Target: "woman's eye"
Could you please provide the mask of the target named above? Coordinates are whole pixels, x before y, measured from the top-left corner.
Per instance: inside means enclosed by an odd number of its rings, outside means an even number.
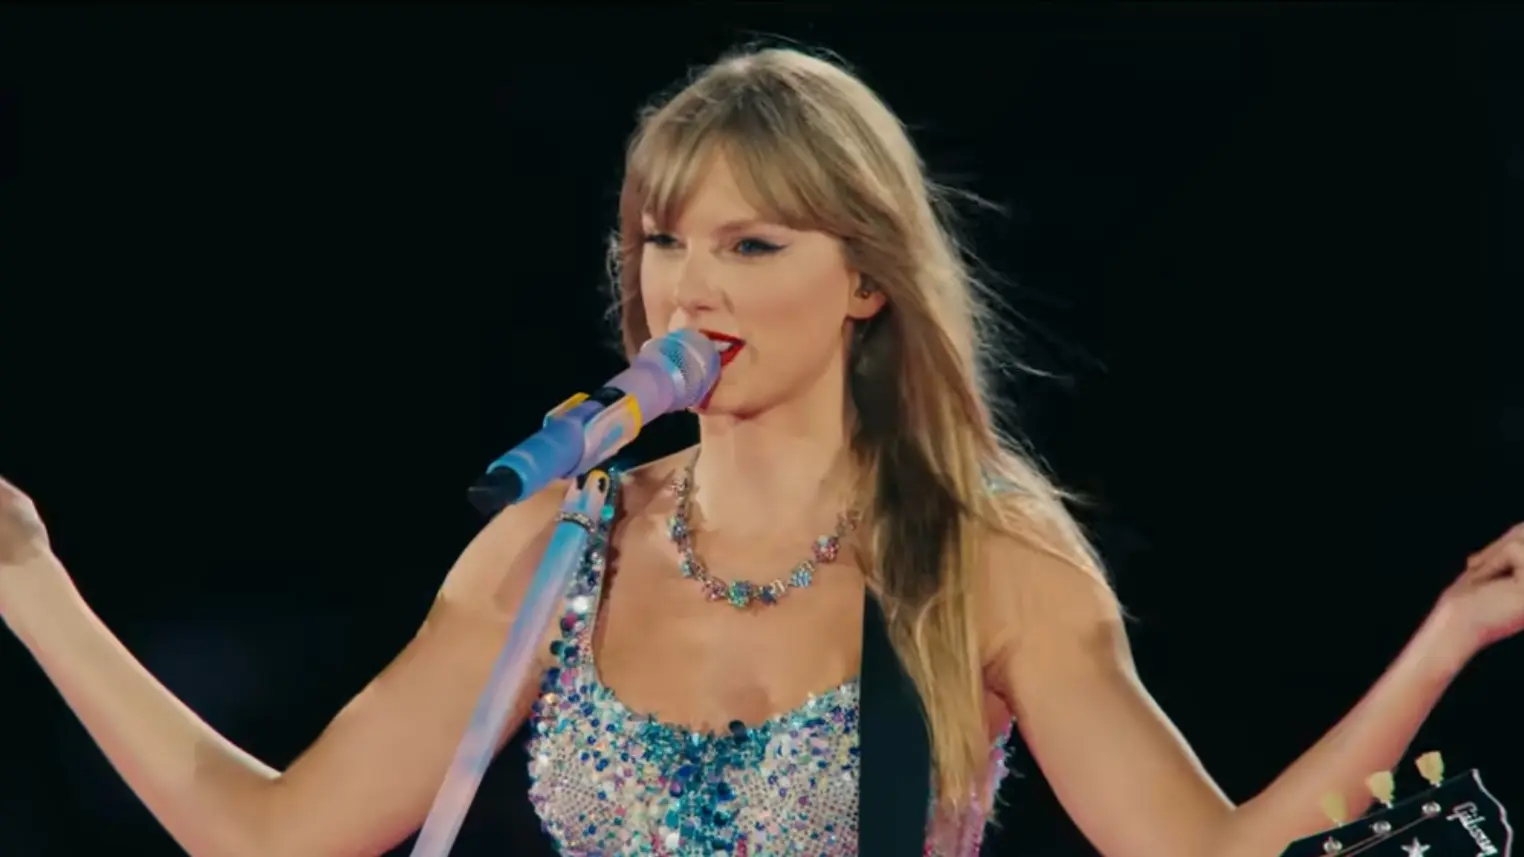
[[[743,256],[761,256],[771,254],[783,249],[781,245],[759,238],[746,238],[738,241],[733,247],[733,251]],[[676,237],[668,233],[650,232],[643,235],[643,243],[656,248],[665,250],[678,248],[681,244]]]
[[[777,252],[782,248],[778,245],[758,238],[747,238],[737,242],[736,251],[743,255],[764,255]]]

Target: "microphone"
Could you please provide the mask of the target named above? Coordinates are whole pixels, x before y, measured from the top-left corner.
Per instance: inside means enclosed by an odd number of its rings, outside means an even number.
[[[721,365],[718,349],[708,337],[694,330],[679,329],[644,344],[628,367],[592,393],[577,393],[547,413],[542,428],[491,463],[468,492],[468,501],[486,517],[535,493],[556,480],[584,474],[634,440],[645,423],[664,414],[693,407],[703,401],[719,377]]]

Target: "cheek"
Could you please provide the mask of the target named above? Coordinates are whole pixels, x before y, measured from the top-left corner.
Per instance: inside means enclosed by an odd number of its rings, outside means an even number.
[[[769,360],[798,361],[814,361],[825,350],[835,346],[845,312],[845,303],[841,295],[846,288],[836,278],[813,272],[815,276],[772,276],[733,292],[732,304],[745,336],[757,344],[759,354],[764,353]]]
[[[674,279],[660,262],[651,260],[648,255],[644,255],[640,264],[640,298],[647,322],[654,336],[664,332],[675,307],[675,294]]]
[[[745,284],[745,288],[733,292],[737,313],[782,329],[784,333],[814,331],[836,328],[844,317],[847,307],[847,278],[845,272],[818,259],[801,256],[778,265],[756,270]]]
[[[800,336],[832,326],[832,302],[818,291],[794,282],[783,284],[772,282],[770,286],[748,291],[735,299],[734,304],[737,315],[745,321],[746,325],[772,336]]]

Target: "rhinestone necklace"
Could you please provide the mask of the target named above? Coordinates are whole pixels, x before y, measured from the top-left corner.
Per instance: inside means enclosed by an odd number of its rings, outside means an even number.
[[[676,508],[668,523],[669,535],[680,554],[680,570],[683,576],[698,581],[709,601],[726,601],[740,610],[755,604],[774,605],[790,590],[808,587],[819,565],[832,562],[837,558],[841,541],[857,524],[857,515],[853,512],[842,512],[834,532],[815,539],[810,557],[797,564],[785,579],[779,578],[763,584],[740,580],[727,583],[713,576],[693,550],[691,529],[689,523],[693,473],[697,458],[696,454],[674,480],[673,487],[676,494]]]

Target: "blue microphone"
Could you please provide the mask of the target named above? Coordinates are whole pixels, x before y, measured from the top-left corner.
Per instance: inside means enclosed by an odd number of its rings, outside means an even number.
[[[477,510],[488,516],[533,494],[559,479],[582,475],[634,440],[645,423],[664,414],[693,407],[703,401],[719,377],[721,365],[718,349],[708,337],[694,330],[680,329],[646,342],[626,369],[592,393],[577,393],[547,413],[541,429],[491,463],[478,481],[468,491],[468,499]]]

